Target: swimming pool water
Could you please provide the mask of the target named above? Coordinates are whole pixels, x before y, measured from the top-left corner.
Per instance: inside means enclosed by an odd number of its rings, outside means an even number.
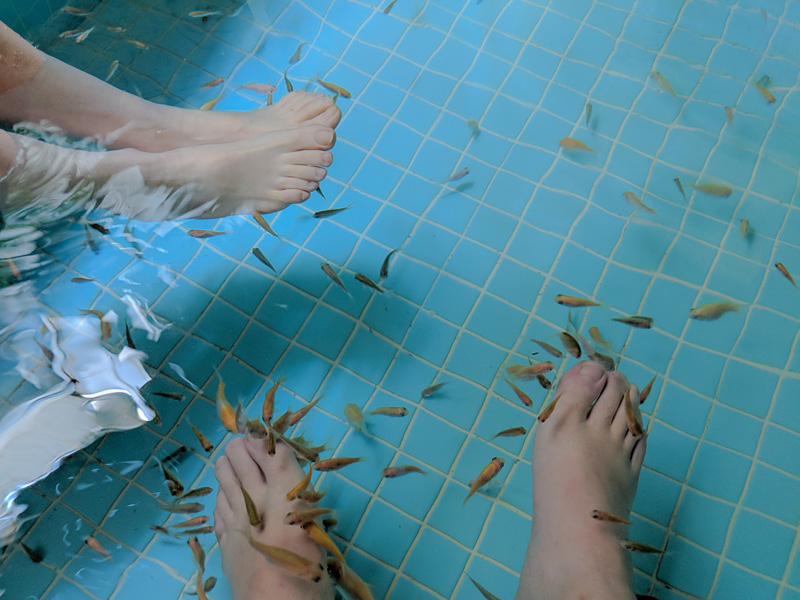
[[[216,2],[118,0],[113,3],[71,3],[94,10],[85,22],[127,27],[122,37],[99,29],[80,44],[56,35],[84,24],[45,2],[4,7],[3,19],[41,42],[42,50],[104,79],[112,60],[122,63],[111,83],[155,101],[197,107],[223,93],[217,109],[244,110],[260,106],[260,97],[237,89],[249,81],[272,82],[283,92],[282,74],[300,41],[307,44],[287,76],[300,89],[318,76],[351,90],[354,98],[337,100],[344,113],[324,194],[269,218],[280,239],[265,234],[249,217],[228,217],[216,226],[234,234],[195,241],[184,230],[213,227],[207,222],[135,226],[153,244],[140,259],[105,243],[99,257],[88,251],[56,254],[57,270],[40,281],[42,304],[65,315],[87,306],[119,312],[121,295],[132,289],[173,325],[156,344],[133,333],[155,377],[147,390],[183,392],[184,403],[149,396],[163,423],[108,436],[68,459],[58,471],[20,496],[29,507],[23,542],[46,551],[44,563],[32,564],[17,545],[0,562],[0,586],[10,598],[124,600],[145,596],[168,600],[194,588],[193,565],[186,545],[153,533],[148,526],[164,521],[151,492],[164,489],[151,455],[164,456],[184,444],[193,451],[178,467],[185,484],[214,485],[212,463],[226,439],[212,404],[220,370],[230,399],[248,402],[286,375],[277,406],[297,408],[325,391],[327,397],[305,418],[304,430],[342,455],[364,456],[363,462],[321,479],[340,521],[335,538],[377,597],[480,599],[467,574],[504,599],[513,597],[527,541],[531,503],[531,437],[488,439],[500,429],[521,425],[531,430],[546,393],[527,383],[534,407],[523,408],[501,376],[501,367],[539,349],[529,338],[548,339],[567,325],[567,309],[552,301],[558,292],[597,298],[604,307],[575,311],[583,332],[596,325],[623,355],[619,368],[641,387],[656,374],[654,393],[643,407],[651,428],[630,537],[667,549],[664,557],[634,556],[637,590],[663,599],[800,599],[800,356],[797,351],[800,294],[772,265],[778,261],[800,275],[800,142],[800,4],[792,1],[632,0],[399,0],[388,15],[377,2],[279,0],[268,4],[272,22],[259,22],[245,5]],[[374,440],[347,429],[342,410],[347,401],[366,407],[406,405],[409,417],[374,422]],[[493,455],[507,459],[497,484],[461,506],[468,482]],[[713,322],[689,321],[689,308],[716,299],[742,303],[742,310]],[[356,271],[376,278],[383,256],[397,247],[383,293],[373,293],[353,280]],[[431,472],[425,478],[381,480],[382,467],[411,462]],[[114,564],[101,561],[81,543],[92,530],[114,556]],[[654,316],[653,330],[634,330],[608,319],[633,314]],[[12,403],[31,391],[5,372],[0,396]],[[210,458],[202,457],[188,422],[199,425],[217,447]],[[691,188],[696,181],[730,185],[730,198],[711,197]],[[324,260],[341,272],[352,296],[345,295],[318,268]],[[222,577],[213,536],[205,536],[209,574]],[[580,138],[594,153],[560,150],[560,138]],[[771,105],[752,84],[766,74],[777,101]],[[353,208],[326,220],[310,219],[311,211],[349,205]],[[633,190],[657,214],[636,211],[622,196]],[[420,391],[435,381],[448,381],[440,396],[420,401]],[[270,273],[249,252],[257,244],[278,270]],[[203,392],[195,395],[170,365],[178,365]],[[655,69],[675,88],[675,98],[653,81]],[[205,8],[226,13],[201,20],[186,15]],[[444,186],[441,181],[466,166],[470,175]],[[754,233],[743,239],[739,219],[748,218]],[[97,279],[79,287],[69,281],[77,274]],[[120,239],[124,220],[112,221],[112,236]],[[219,88],[201,89],[203,82],[225,77]],[[146,51],[125,42],[125,36],[148,44]],[[226,598],[222,581],[210,596]]]

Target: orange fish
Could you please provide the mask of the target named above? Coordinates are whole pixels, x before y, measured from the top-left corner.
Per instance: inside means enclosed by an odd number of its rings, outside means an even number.
[[[311,521],[301,527],[309,535],[314,542],[340,561],[344,562],[344,558],[339,549],[330,537],[320,525],[313,521]]]
[[[270,389],[266,392],[262,408],[262,418],[265,423],[270,423],[273,416],[275,395],[281,383],[287,380],[283,377],[279,377]]]
[[[561,395],[560,394],[555,397],[547,407],[539,413],[538,420],[543,423],[551,416]]]
[[[203,525],[208,522],[209,518],[208,516],[198,516],[176,524],[171,524],[170,527],[177,529],[195,527]]]
[[[767,88],[755,82],[754,86],[770,104],[776,102],[776,98]]]
[[[239,89],[243,89],[255,92],[256,93],[266,95],[275,93],[277,89],[273,84],[267,84],[251,82],[251,83],[244,84],[239,86]]]
[[[208,440],[204,434],[197,429],[193,424],[189,423],[190,426],[197,439],[204,451],[208,452],[210,453],[213,449],[213,444]]]
[[[797,286],[792,276],[786,268],[782,263],[778,262],[779,263],[775,263],[775,266],[782,275],[791,282],[793,286],[797,287]]]
[[[640,208],[652,214],[657,214],[655,210],[648,206],[643,203],[636,194],[630,191],[625,191],[623,194],[624,198],[632,205],[637,208]]]
[[[216,98],[208,101],[201,106],[198,110],[205,111],[212,110],[218,103],[222,98],[224,94],[221,94]]]
[[[326,490],[319,492],[314,491],[309,489],[298,491],[297,498],[313,504],[318,502],[326,495]]]
[[[381,407],[374,410],[370,411],[369,415],[382,415],[394,417],[404,417],[408,415],[408,409],[404,407]]]
[[[364,581],[359,578],[351,568],[344,568],[341,562],[334,558],[329,558],[327,562],[328,571],[333,579],[348,595],[353,600],[375,600],[369,588]]]
[[[652,390],[653,385],[656,379],[655,375],[648,383],[640,392],[640,404],[643,404],[649,395]]]
[[[555,301],[562,306],[575,307],[587,307],[600,306],[599,302],[594,301],[579,297],[572,296],[561,294],[555,296]]]
[[[310,483],[313,469],[309,468],[307,473],[299,483],[287,492],[286,497],[287,501],[293,501],[297,496],[298,492],[306,489]]]
[[[508,375],[516,379],[520,379],[524,381],[529,381],[535,379],[538,374],[542,374],[553,370],[555,367],[554,363],[549,361],[542,362],[530,365],[511,365],[505,368]]]
[[[287,513],[284,519],[284,523],[290,525],[296,525],[303,526],[311,522],[318,517],[333,513],[332,509],[328,508],[312,508],[312,509],[293,511]]]
[[[633,524],[630,520],[614,515],[614,514],[599,510],[593,510],[591,514],[592,518],[596,520],[606,521],[616,523],[621,523],[629,525]]]
[[[84,31],[79,35],[78,35],[76,39],[76,43],[80,43],[85,40],[88,36],[94,29],[94,27],[92,27]]]
[[[252,538],[252,535],[249,540],[251,545],[268,559],[272,563],[300,578],[309,580],[316,583],[320,581],[325,574],[325,570],[323,566],[295,553],[280,547],[264,544]]]
[[[200,544],[198,539],[196,536],[187,540],[187,543],[191,549],[198,573],[203,574],[205,567],[205,554],[204,550]]]
[[[224,81],[224,77],[220,77],[209,81],[205,83],[200,86],[200,89],[203,89],[212,88],[220,84]]]
[[[85,544],[93,550],[98,553],[106,559],[112,562],[114,561],[111,556],[100,543],[96,538],[90,535],[85,540]]]
[[[256,222],[264,229],[269,233],[278,239],[279,236],[271,227],[264,217],[259,213],[254,213],[253,216]]]
[[[577,150],[586,151],[594,153],[595,151],[587,146],[582,141],[569,137],[564,137],[559,141],[559,145],[563,148],[570,150]]]
[[[232,406],[226,399],[224,389],[224,383],[220,377],[216,398],[216,405],[219,418],[226,429],[230,432],[235,434],[239,432],[236,422],[236,417],[235,412]]]
[[[324,396],[323,394],[313,401],[292,414],[289,420],[289,426],[293,426],[303,418]]]
[[[625,406],[626,416],[628,424],[628,428],[631,434],[636,437],[643,435],[643,426],[639,415],[636,408],[634,407],[631,395],[630,387],[626,392],[623,399]]]
[[[417,466],[411,465],[402,465],[398,466],[386,467],[382,472],[382,476],[388,478],[393,478],[405,475],[411,473],[418,473],[425,474],[426,472]]]
[[[144,43],[137,40],[129,39],[128,38],[127,42],[141,49],[148,49],[149,47],[148,45]],[[120,29],[121,32],[124,29]]]
[[[509,385],[515,393],[521,402],[526,406],[530,407],[533,403],[530,397],[510,380],[506,378],[505,380]]]
[[[346,98],[351,98],[352,96],[350,92],[346,89],[330,82],[324,81],[318,78],[315,80],[321,85],[327,89],[335,94],[340,95]]]
[[[483,468],[477,478],[471,482],[470,490],[467,495],[462,504],[462,507],[470,497],[481,487],[485,485],[493,478],[497,475],[504,466],[504,459],[497,457],[491,459],[489,464]]]

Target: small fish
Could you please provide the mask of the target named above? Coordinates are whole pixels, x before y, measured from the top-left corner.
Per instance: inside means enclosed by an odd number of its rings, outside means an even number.
[[[195,229],[191,229],[187,231],[188,235],[192,237],[201,239],[214,237],[231,233],[230,231],[218,231]]]
[[[284,81],[288,92],[290,92],[294,91],[294,87],[288,78],[287,74],[288,73],[284,72]]]
[[[310,483],[313,470],[310,467],[302,480],[287,492],[286,497],[287,502],[294,500],[299,492],[306,489]]]
[[[193,537],[187,540],[187,542],[192,552],[194,561],[196,565],[198,573],[199,574],[203,573],[205,568],[205,553],[197,537]]]
[[[656,553],[660,554],[664,551],[647,544],[630,540],[626,540],[621,542],[622,545],[626,550],[637,553]]]
[[[408,409],[404,407],[380,407],[370,412],[369,415],[381,415],[395,417],[404,417],[408,415]]]
[[[169,392],[162,392],[156,391],[151,393],[153,395],[170,399],[180,401],[181,401],[185,398],[182,394]]]
[[[639,400],[640,405],[644,403],[651,392],[656,379],[655,375],[646,385],[640,392],[640,402]]]
[[[385,468],[382,472],[382,476],[386,478],[394,478],[411,473],[417,473],[424,474],[427,472],[414,465],[398,465]]]
[[[547,352],[553,356],[557,358],[563,358],[563,353],[559,349],[543,341],[532,338],[529,339],[534,342],[542,348]]]
[[[270,433],[261,421],[254,419],[249,419],[245,425],[245,435],[248,435],[256,439],[264,439],[269,437]],[[270,455],[274,454],[274,450],[271,450]]]
[[[100,320],[101,330],[101,341],[107,341],[111,336],[111,323],[106,320],[106,314],[96,309],[83,309],[80,311],[84,314],[88,315],[90,314],[96,317]]]
[[[86,545],[109,561],[114,562],[111,556],[107,551],[96,538],[90,535],[84,541]]]
[[[340,561],[344,562],[344,558],[340,550],[330,537],[320,525],[313,521],[312,521],[302,526],[303,530],[308,534],[313,541],[327,552]]]
[[[599,306],[602,305],[598,302],[579,297],[571,296],[562,294],[558,294],[555,298],[555,301],[559,304],[570,307],[588,307]]]
[[[88,36],[95,28],[96,27],[92,27],[88,29],[79,34],[76,38],[76,43],[80,43],[85,40]]]
[[[734,114],[733,109],[729,106],[725,106],[724,109],[727,120],[730,126],[733,122]]]
[[[689,317],[697,320],[710,321],[718,319],[725,314],[729,312],[737,312],[741,307],[737,304],[729,302],[711,302],[692,308],[689,312]]]
[[[277,238],[279,238],[278,234],[272,229],[270,225],[262,215],[258,213],[254,213],[253,217],[257,224],[261,226],[267,232]]]
[[[218,415],[224,427],[230,432],[236,434],[239,432],[237,425],[235,412],[231,404],[226,400],[224,389],[224,383],[220,377],[216,397],[216,406]]]
[[[375,600],[369,588],[364,581],[359,578],[352,569],[343,567],[342,563],[335,558],[329,558],[327,562],[327,569],[335,583],[343,589],[352,600]]]
[[[634,315],[629,317],[613,318],[610,320],[615,321],[637,328],[646,329],[651,329],[654,320],[650,317],[638,315]]]
[[[541,411],[538,417],[538,420],[543,423],[551,416],[556,407],[557,403],[560,398],[561,394],[558,394],[548,405],[545,409]]]
[[[632,205],[636,208],[640,208],[652,214],[657,214],[656,211],[642,202],[636,194],[630,191],[625,191],[622,196]]]
[[[477,137],[480,133],[480,127],[478,121],[474,119],[470,119],[467,121],[467,125],[470,129],[472,133],[471,137]]]
[[[384,291],[367,276],[361,273],[355,273],[354,276],[355,279],[366,286],[375,290],[381,293]]]
[[[767,23],[767,17],[768,19],[767,12],[764,10],[766,9],[761,8],[760,11],[760,13],[765,23],[766,21]]]
[[[92,278],[77,276],[79,277],[72,277],[70,281],[74,283],[85,283],[89,282],[94,281],[94,278]]]
[[[775,266],[782,275],[796,288],[797,286],[792,276],[786,268],[782,263],[778,262],[779,263],[775,263]]]
[[[625,394],[623,400],[625,407],[628,429],[634,437],[640,437],[643,433],[643,428],[637,408],[633,404],[631,391],[628,389]]]
[[[266,392],[262,406],[262,420],[269,425],[272,419],[274,411],[275,397],[277,391],[281,384],[286,381],[286,377],[279,377],[274,383],[272,387]]]
[[[552,383],[545,375],[541,374],[537,374],[536,378],[541,387],[547,390],[552,389]]]
[[[205,487],[196,488],[189,491],[183,494],[178,500],[182,501],[186,499],[194,498],[199,497],[204,497],[210,494],[214,491],[211,487],[207,486],[203,486]]]
[[[492,594],[486,589],[475,581],[472,577],[468,575],[469,579],[478,590],[482,594],[486,600],[500,600],[498,597]]]
[[[215,98],[204,103],[198,110],[204,111],[208,111],[213,109],[223,97],[223,94],[221,94]]]
[[[717,197],[729,197],[732,193],[732,189],[728,186],[716,184],[698,184],[696,183],[692,186],[699,191],[706,194]]]
[[[313,463],[312,468],[317,471],[326,471],[337,470],[361,460],[359,457],[338,457],[321,460]]]
[[[136,349],[136,346],[131,333],[127,322],[126,321],[125,326],[126,342],[127,346],[134,350]]]
[[[274,267],[268,259],[260,249],[255,246],[252,250],[253,255],[261,262],[266,266],[272,270],[277,273],[276,269]]]
[[[391,11],[397,1],[398,0],[391,0],[386,6],[383,10],[383,15],[388,15]]]
[[[20,541],[20,545],[23,551],[27,556],[33,563],[38,563],[42,562],[44,558],[43,554],[40,550],[34,549],[21,542]]]
[[[680,180],[678,177],[674,177],[673,180],[682,195],[684,199],[684,201],[687,201],[687,198],[684,189]]]
[[[302,55],[302,49],[306,42],[301,42],[296,49],[288,61],[290,65],[297,63],[301,59]]]
[[[181,522],[179,523],[168,525],[174,529],[182,529],[195,527],[199,526],[204,525],[208,522],[209,518],[208,516],[197,516]]]
[[[203,511],[206,507],[202,504],[197,502],[181,503],[176,503],[178,504],[161,502],[159,505],[160,510],[178,514],[191,514]]]
[[[533,403],[530,397],[517,386],[509,379],[505,378],[506,383],[510,386],[522,403],[526,406],[530,407]]]
[[[465,167],[460,170],[452,174],[444,180],[443,179],[442,184],[456,181],[461,179],[467,176],[470,172],[470,167]]]
[[[586,115],[585,119],[586,127],[589,128],[593,110],[593,106],[591,102],[587,102],[586,105],[585,113]]]
[[[165,463],[157,458],[154,459],[158,462],[160,466],[171,495],[177,496],[183,493],[184,487],[180,481],[176,473],[171,470]]]
[[[87,244],[94,254],[99,254],[100,250],[100,246],[91,233],[91,229],[86,225],[84,225],[85,233],[86,240]]]
[[[60,33],[58,37],[64,39],[62,38],[74,37],[84,32],[85,30],[78,29],[74,29],[72,30],[68,30],[61,33]]]
[[[174,461],[178,461],[183,459],[183,455],[188,452],[188,447],[181,445],[162,459],[163,462],[168,463]],[[158,466],[158,462],[153,466],[154,468]]]
[[[503,467],[505,463],[504,459],[497,457],[491,459],[489,464],[483,468],[477,478],[471,482],[469,491],[461,506],[463,506],[470,497],[481,487],[485,485],[498,474]]]
[[[177,537],[174,533],[170,531],[165,527],[158,525],[152,524],[154,525],[150,525],[150,529],[153,531],[170,536],[171,537]]]
[[[509,365],[506,369],[507,374],[513,378],[525,381],[531,381],[539,374],[548,372],[554,369],[555,365],[550,361],[541,362],[529,365]]]
[[[284,518],[284,523],[290,525],[297,525],[302,526],[321,516],[330,514],[334,511],[329,508],[313,508],[304,510],[292,511],[286,514]]]
[[[621,523],[631,525],[632,523],[631,521],[622,517],[603,511],[597,509],[592,511],[591,515],[593,519],[602,521],[606,521],[614,523]]]
[[[126,41],[131,44],[141,49],[148,49],[149,47],[148,45],[140,41],[132,39],[127,39]],[[120,29],[120,31],[124,31],[124,29]]]
[[[436,394],[442,387],[449,382],[439,382],[441,383],[433,384],[422,390],[421,395],[420,393],[420,398],[423,399],[429,398]]]
[[[251,545],[268,559],[272,563],[300,578],[309,580],[316,583],[320,581],[325,573],[325,569],[321,564],[313,562],[306,558],[288,550],[275,546],[264,544],[252,538],[252,535],[249,539]]]
[[[580,358],[582,354],[580,345],[576,339],[570,334],[564,331],[563,331],[558,334],[563,346],[568,353],[575,358]]]
[[[349,295],[350,294],[344,283],[342,281],[334,271],[330,264],[326,262],[322,262],[321,267],[324,273],[337,285],[346,293]]]
[[[99,232],[103,235],[108,235],[110,234],[110,230],[106,227],[99,223],[93,222],[87,222],[88,226],[92,228]]]
[[[774,95],[764,86],[757,83],[753,85],[762,95],[769,104],[775,103],[776,99]]]
[[[298,492],[297,494],[297,498],[305,501],[311,503],[315,503],[320,501],[324,497],[326,490],[318,492],[312,490],[306,489]]]
[[[590,336],[599,344],[605,347],[609,347],[611,346],[610,342],[604,339],[601,334],[598,327],[592,326],[589,330]]]
[[[380,268],[379,277],[381,280],[387,278],[389,273],[389,269],[390,259],[393,254],[398,250],[394,249],[387,254]]]
[[[77,8],[70,6],[63,6],[60,10],[69,14],[83,16],[91,14],[91,11],[86,10]]]
[[[254,502],[249,494],[243,486],[240,486],[241,491],[243,496],[248,517],[251,526],[260,527],[262,523],[262,521]]]
[[[333,93],[341,96],[347,98],[351,98],[352,96],[350,92],[346,89],[333,83],[322,80],[318,78],[315,80],[321,85]]]
[[[196,535],[209,534],[214,532],[214,528],[211,524],[207,526],[205,526],[184,530],[177,533],[180,535]]]
[[[205,83],[200,86],[200,89],[206,89],[215,87],[222,83],[225,79],[222,77],[220,77],[209,81]]]
[[[221,11],[207,11],[209,10],[203,11],[198,10],[194,11],[188,12],[188,16],[192,18],[197,18],[199,19],[222,14]]]
[[[239,89],[243,89],[247,90],[252,91],[259,94],[267,95],[275,93],[277,89],[274,85],[254,82],[250,82],[242,85],[239,85]]]
[[[106,82],[110,80],[117,70],[120,64],[119,60],[115,60],[110,64],[105,80]]]
[[[289,426],[289,422],[292,415],[292,411],[287,410],[275,421],[272,427],[274,431],[282,435]]]
[[[362,433],[366,433],[365,421],[363,413],[360,407],[353,403],[346,403],[344,409],[344,416],[353,428]]]
[[[317,211],[313,213],[312,217],[318,219],[328,218],[351,208],[351,205],[347,205],[349,206],[338,208],[328,209]]]
[[[126,27],[116,26],[106,26],[106,30],[113,32],[122,32],[126,31]]]
[[[289,420],[289,426],[293,426],[303,418],[324,396],[323,394],[313,401],[292,414]]]
[[[338,524],[338,520],[334,518],[327,518],[322,520],[322,524],[326,531],[327,531],[334,527]]]
[[[499,437],[515,437],[525,435],[527,432],[524,427],[519,426],[503,430],[494,435],[492,439]]]
[[[594,153],[595,151],[587,146],[586,144],[581,141],[574,138],[568,137],[564,137],[559,141],[559,145],[563,148],[570,150],[577,150],[586,151]]]
[[[197,439],[204,451],[210,453],[213,449],[213,445],[199,429],[193,425],[194,424],[189,423],[190,426]]]
[[[655,70],[651,72],[651,76],[656,83],[666,91],[672,95],[672,96],[677,98],[677,95],[673,87],[669,81],[659,72]]]
[[[750,224],[748,219],[742,218],[740,221],[740,234],[743,239],[747,239],[748,235],[750,232]]]

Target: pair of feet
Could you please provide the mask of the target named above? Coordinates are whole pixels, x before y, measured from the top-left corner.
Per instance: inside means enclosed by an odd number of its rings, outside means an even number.
[[[626,517],[632,505],[645,452],[645,439],[629,434],[623,398],[629,387],[636,402],[639,392],[619,372],[605,372],[595,364],[584,361],[563,375],[556,392],[561,396],[552,415],[538,427],[533,444],[533,502],[532,531],[517,595],[517,600],[544,600],[590,598],[597,600],[633,600],[631,559],[620,543],[627,538],[625,525],[594,520],[591,515],[595,509]],[[222,556],[222,565],[236,599],[280,598],[284,600],[328,600],[334,596],[329,579],[314,584],[293,577],[270,563],[249,545],[248,536],[268,544],[284,547],[315,561],[324,563],[321,551],[300,528],[283,524],[283,518],[294,506],[286,501],[285,493],[300,481],[304,474],[289,450],[280,443],[274,456],[268,456],[260,440],[236,438],[229,443],[223,456],[217,462],[215,472],[220,485],[215,512],[215,530]],[[263,516],[263,528],[251,528],[240,487],[246,487]]]
[[[99,155],[85,155],[76,172],[78,178],[95,180],[102,185],[100,207],[113,212],[144,220],[175,218],[186,215],[214,218],[234,214],[271,213],[307,199],[325,177],[333,159],[331,151],[336,139],[334,130],[341,118],[341,112],[331,97],[318,93],[299,91],[286,94],[274,105],[250,111],[201,111],[172,109],[154,105],[154,119],[146,124],[133,122],[103,137],[110,148],[124,140],[125,148]],[[172,190],[179,190],[188,200],[172,211],[155,206]],[[137,175],[132,178],[129,172],[132,166]]]

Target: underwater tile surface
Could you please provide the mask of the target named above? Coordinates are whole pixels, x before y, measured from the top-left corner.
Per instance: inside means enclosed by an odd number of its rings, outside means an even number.
[[[147,246],[139,257],[121,244],[123,219],[108,220],[115,244],[103,243],[100,256],[68,242],[83,231],[71,225],[57,247],[55,268],[38,284],[42,305],[68,315],[77,308],[120,309],[122,295],[133,292],[170,326],[157,342],[132,331],[155,379],[145,390],[161,421],[107,437],[65,461],[59,470],[21,495],[29,506],[21,540],[46,556],[33,564],[18,547],[0,559],[0,587],[11,598],[127,600],[146,592],[162,600],[184,598],[196,585],[188,547],[149,528],[177,520],[157,508],[169,495],[155,459],[168,457],[186,486],[216,486],[212,466],[229,437],[217,418],[213,400],[221,377],[229,400],[257,418],[262,396],[280,378],[276,411],[294,410],[324,395],[298,430],[338,456],[362,456],[363,462],[316,479],[339,520],[333,537],[378,598],[479,599],[468,574],[503,599],[513,597],[528,539],[532,507],[530,454],[537,413],[553,396],[534,382],[519,383],[533,403],[526,408],[503,379],[505,366],[544,358],[530,337],[557,344],[556,333],[574,326],[586,337],[595,325],[640,389],[655,374],[657,384],[644,406],[650,434],[630,535],[667,551],[661,556],[634,556],[636,591],[669,600],[800,599],[800,354],[800,292],[773,267],[777,261],[800,274],[800,92],[800,8],[791,0],[691,0],[683,3],[624,0],[397,1],[347,0],[269,2],[269,20],[260,19],[247,2],[72,1],[89,16],[68,15],[61,0],[3,3],[0,19],[53,55],[104,79],[113,60],[121,63],[110,83],[154,101],[195,108],[220,95],[219,110],[243,110],[265,106],[266,99],[239,87],[253,81],[269,83],[319,91],[316,76],[349,89],[353,98],[337,97],[344,114],[323,194],[267,218],[280,237],[269,236],[248,217],[135,227]],[[366,436],[350,428],[342,412],[349,401],[365,409],[402,405],[407,417],[370,416]],[[1,356],[0,400],[14,404],[31,392]],[[493,456],[505,457],[505,470],[462,505],[470,480]],[[687,319],[690,308],[722,300],[739,306],[714,322]],[[112,24],[128,29],[118,33],[99,28],[80,45],[57,35],[67,29]],[[601,306],[570,311],[552,301],[559,292],[598,300]],[[655,318],[652,330],[639,330],[609,320],[639,313]],[[380,477],[384,466],[414,464],[427,472],[394,479]],[[90,533],[100,539],[115,561],[104,561],[82,543]],[[210,573],[221,576],[216,541],[204,535]],[[233,233],[205,240],[187,237],[192,226]],[[216,448],[203,452],[188,423],[201,429]],[[345,293],[320,270],[327,261],[349,290]],[[559,147],[564,136],[581,140],[592,152]],[[351,206],[326,220],[311,218],[311,212]],[[773,104],[753,85],[766,75]],[[270,271],[251,254],[259,247],[276,268]],[[357,272],[378,282],[382,293],[358,283]],[[492,437],[516,425],[527,430],[519,437]],[[704,192],[702,183],[730,186],[726,194]],[[231,593],[222,581],[210,596],[223,600]],[[387,276],[377,277],[382,261],[393,249]],[[422,399],[422,389],[446,381],[434,394]],[[555,380],[575,361],[558,362]],[[750,233],[740,235],[740,219],[749,219]],[[212,90],[200,87],[216,77],[224,80]],[[122,346],[125,332],[117,330],[111,343]],[[81,275],[96,281],[77,285],[70,278]],[[193,19],[199,8],[220,13]],[[288,63],[302,41],[299,61]]]

